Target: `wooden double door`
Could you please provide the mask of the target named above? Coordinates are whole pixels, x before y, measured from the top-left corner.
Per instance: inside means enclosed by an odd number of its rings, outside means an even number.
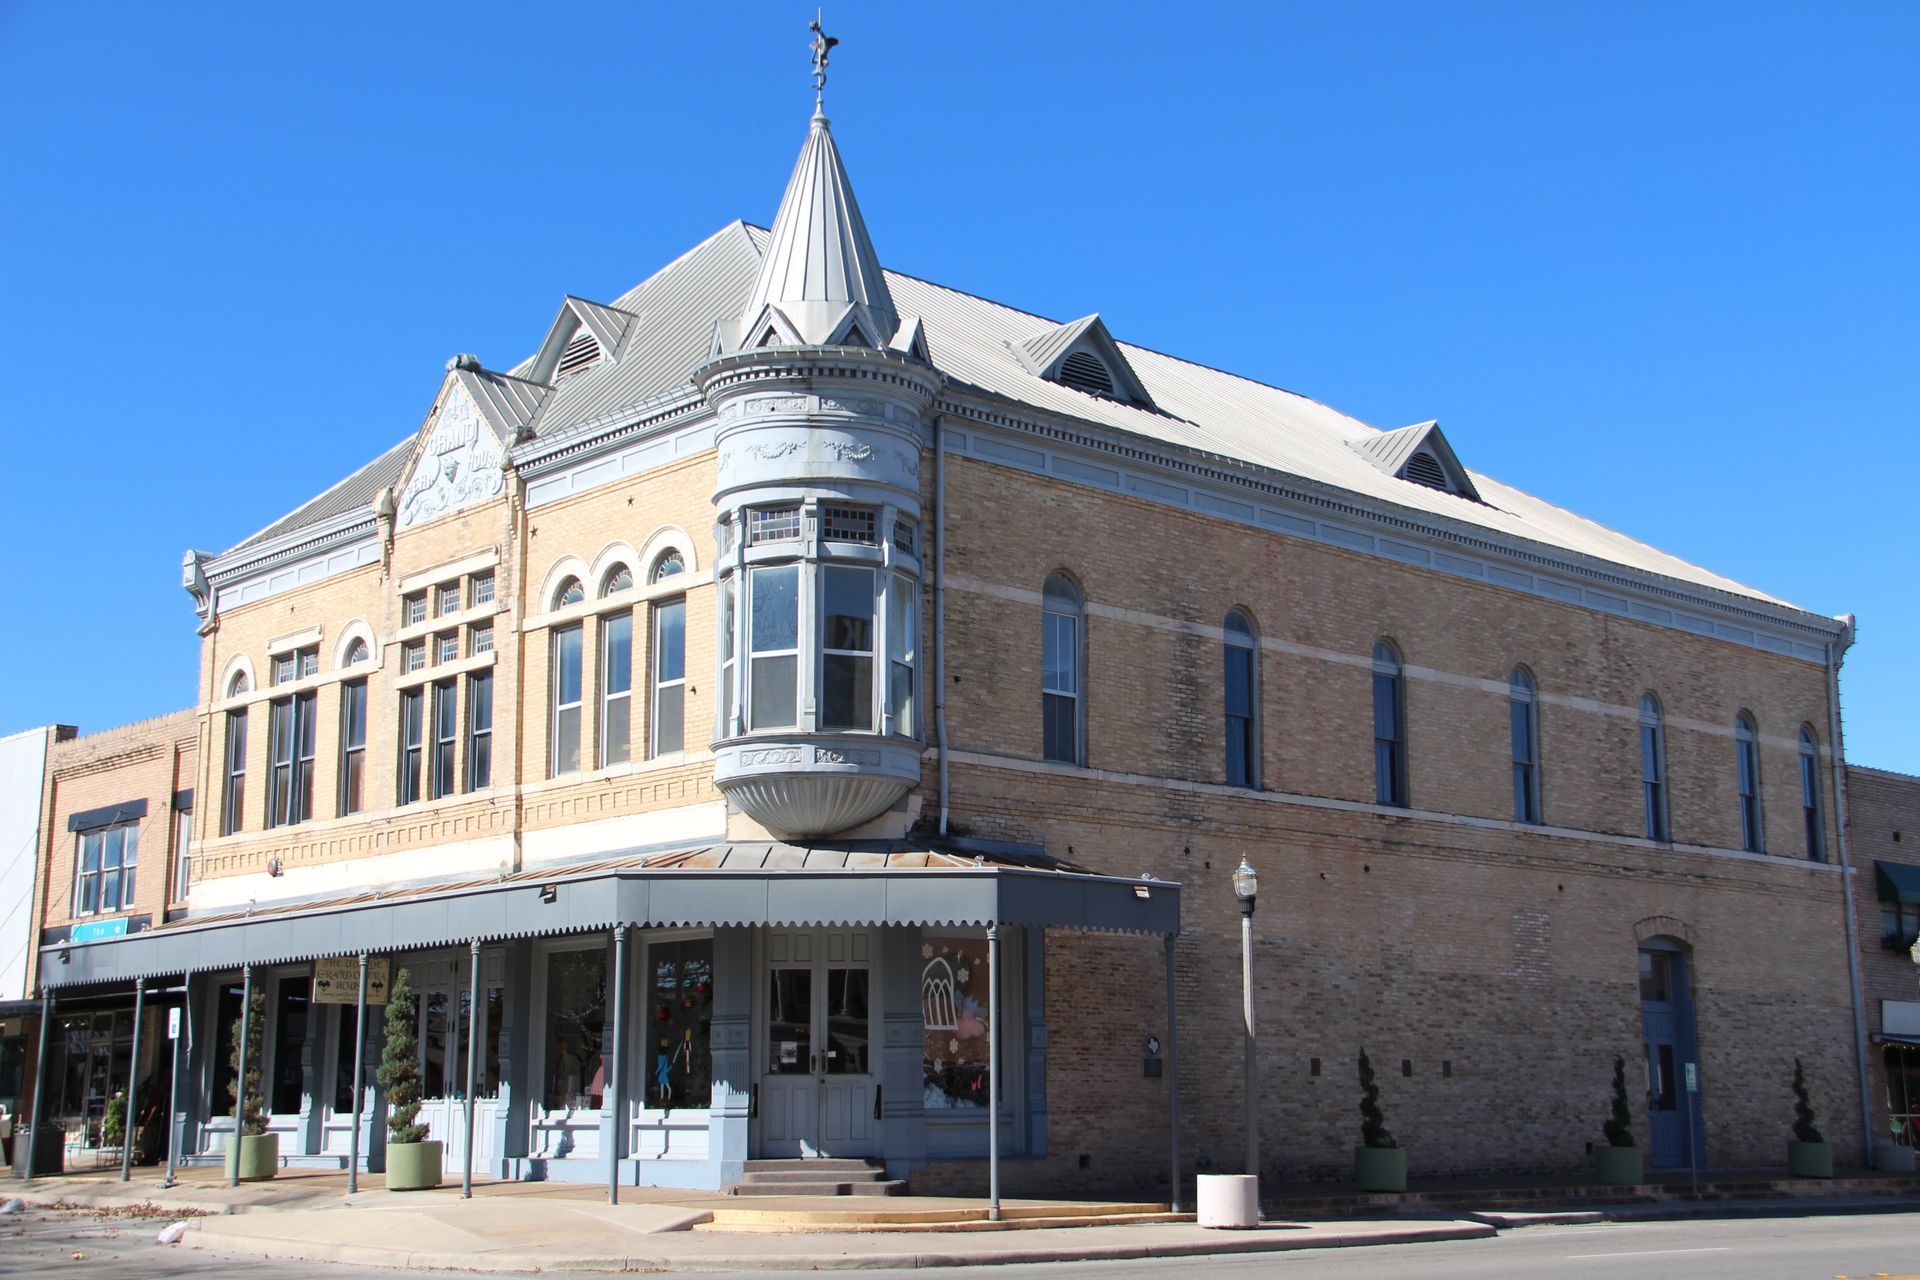
[[[878,937],[872,930],[794,929],[768,931],[764,940],[756,1014],[757,1085],[759,1094],[753,1146],[761,1158],[856,1157],[879,1151],[878,1092],[879,1065],[875,1056],[874,1005],[878,990]]]

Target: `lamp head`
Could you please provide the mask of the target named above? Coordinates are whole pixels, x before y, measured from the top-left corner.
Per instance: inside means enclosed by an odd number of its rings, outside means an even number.
[[[1244,856],[1232,876],[1232,884],[1235,895],[1244,911],[1250,912],[1257,895],[1258,885],[1257,874]]]

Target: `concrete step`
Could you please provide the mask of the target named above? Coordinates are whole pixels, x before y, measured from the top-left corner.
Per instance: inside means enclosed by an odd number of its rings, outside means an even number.
[[[734,1196],[766,1196],[785,1197],[808,1196],[901,1196],[908,1194],[905,1180],[828,1181],[813,1180],[809,1181],[750,1181],[734,1184],[726,1188],[727,1194]]]
[[[741,1182],[749,1184],[766,1184],[833,1181],[840,1182],[886,1181],[886,1173],[884,1169],[857,1170],[792,1170],[750,1171],[744,1174]]]
[[[746,1173],[804,1170],[823,1174],[885,1169],[884,1162],[866,1158],[790,1158],[786,1159],[751,1159],[745,1162]]]

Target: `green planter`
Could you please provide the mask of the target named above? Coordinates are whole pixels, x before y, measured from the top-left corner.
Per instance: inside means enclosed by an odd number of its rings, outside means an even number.
[[[1644,1181],[1642,1152],[1638,1147],[1603,1145],[1593,1149],[1593,1169],[1596,1180],[1601,1184],[1611,1186],[1638,1186]]]
[[[278,1134],[241,1136],[236,1144],[229,1144],[226,1154],[225,1167],[229,1177],[235,1176],[237,1159],[239,1181],[269,1180],[275,1177],[279,1166]]]
[[[436,1188],[441,1184],[443,1160],[443,1143],[439,1141],[426,1141],[421,1143],[389,1144],[386,1148],[386,1186],[388,1190],[399,1191]]]
[[[1406,1188],[1406,1150],[1398,1147],[1361,1147],[1354,1148],[1355,1183],[1360,1190],[1379,1192],[1404,1192]]]
[[[1815,1143],[1796,1141],[1789,1141],[1789,1172],[1794,1177],[1830,1178],[1833,1174],[1832,1146],[1824,1142]]]

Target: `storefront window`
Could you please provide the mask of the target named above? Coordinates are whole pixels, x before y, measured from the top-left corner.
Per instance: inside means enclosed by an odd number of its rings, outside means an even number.
[[[50,1108],[64,1130],[69,1144],[92,1148],[103,1146],[102,1130],[109,1099],[126,1089],[132,1038],[131,1011],[110,1013],[70,1015],[59,1020],[55,1051],[58,1057],[49,1063],[49,1079],[58,1083],[60,1095]]]
[[[279,982],[274,1021],[274,1057],[269,1110],[274,1113],[291,1114],[300,1112],[304,1091],[303,1053],[307,1034],[310,980],[304,976],[299,978],[288,977]]]
[[[646,1105],[659,1109],[708,1107],[711,1103],[712,1069],[710,1043],[713,995],[713,939],[705,938],[652,944],[649,949],[652,977],[651,1000],[651,1043],[647,1058]]]
[[[921,989],[924,1037],[923,1064],[923,1106],[929,1110],[983,1107],[987,1105],[989,1038],[989,971],[986,939],[928,935],[923,939]]]
[[[606,1004],[606,954],[598,948],[555,952],[549,957],[546,997],[546,1069],[545,1106],[549,1111],[600,1108],[604,1089],[602,1049]]]
[[[1920,1146],[1920,1134],[1916,1134],[1916,1124],[1920,1122],[1920,1050],[1904,1046],[1890,1045],[1884,1049],[1887,1094],[1892,1140],[1908,1147]]]
[[[213,1116],[231,1118],[234,1112],[234,1099],[231,1091],[235,1075],[233,1061],[234,1035],[241,1008],[242,986],[238,982],[220,988],[215,1021],[215,1044],[212,1087],[209,1096]]]

